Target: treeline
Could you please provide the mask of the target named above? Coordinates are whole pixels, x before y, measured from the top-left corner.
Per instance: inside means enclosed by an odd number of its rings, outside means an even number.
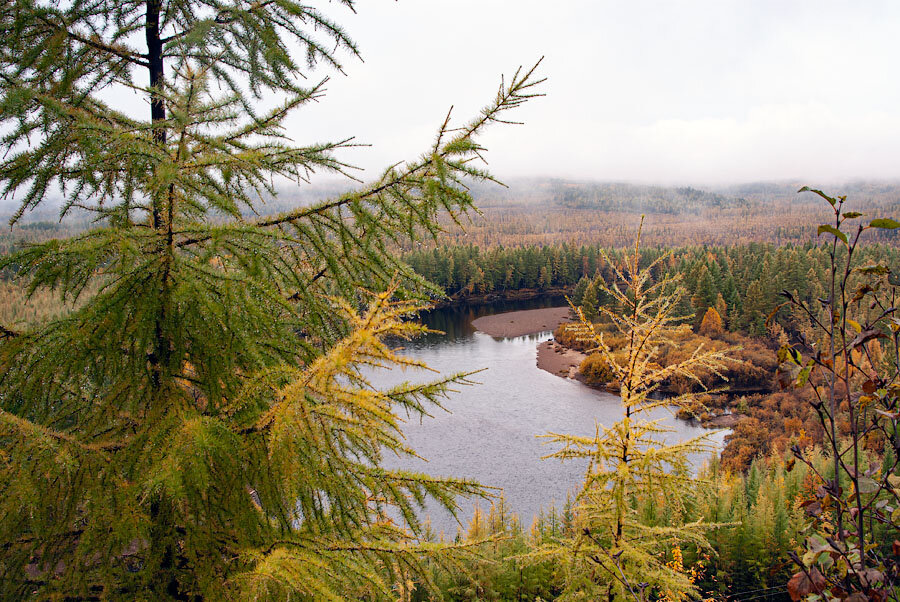
[[[482,214],[460,227],[448,220],[443,223],[445,230],[438,235],[437,246],[445,245],[476,244],[482,247],[544,245],[565,243],[577,245],[599,244],[607,247],[620,248],[634,242],[631,238],[640,218],[640,212],[626,210],[586,209],[551,206],[525,206],[512,204],[482,208]],[[747,244],[752,242],[801,245],[816,240],[819,208],[805,202],[786,202],[785,206],[753,205],[749,208],[741,207],[711,208],[702,213],[655,214],[645,226],[642,236],[645,246],[698,245],[721,246]],[[900,211],[896,204],[883,207],[867,204],[864,210],[874,215],[894,215]],[[899,239],[894,231],[873,233],[872,241],[896,245]]]
[[[39,243],[58,238],[67,238],[88,229],[89,223],[82,221],[68,221],[62,224],[47,220],[40,220],[18,225],[9,229],[0,229],[0,257],[11,254],[29,244]]]
[[[577,245],[597,244],[615,248],[629,246],[641,213],[652,216],[643,227],[642,238],[645,246],[696,245],[728,246],[753,242],[801,245],[817,239],[817,227],[821,218],[821,207],[812,196],[798,193],[801,183],[756,183],[704,190],[690,187],[681,188],[612,183],[533,179],[511,181],[508,188],[482,185],[473,187],[473,192],[482,214],[460,225],[447,218],[443,219],[444,231],[438,235],[436,245],[476,244],[483,247],[544,245],[565,243]],[[870,215],[896,215],[900,210],[900,184],[881,182],[856,182],[843,189],[857,210]],[[898,240],[896,231],[869,232],[868,241],[896,245]]]
[[[637,493],[631,499],[631,510],[647,525],[667,527],[686,520],[722,525],[709,533],[710,549],[674,546],[664,555],[667,563],[689,573],[704,598],[718,598],[726,594],[730,599],[781,600],[786,598],[786,583],[792,572],[787,556],[804,535],[805,515],[799,503],[822,483],[806,466],[787,461],[777,453],[755,459],[746,472],[737,473],[722,469],[714,457],[693,485],[693,492],[684,506],[676,507],[657,493]],[[515,600],[554,599],[561,593],[566,576],[564,567],[532,551],[569,535],[575,526],[572,504],[568,502],[560,509],[552,507],[537,516],[529,528],[507,509],[502,498],[486,511],[476,511],[467,528],[456,536],[460,542],[471,542],[493,537],[501,538],[483,548],[481,556],[450,572],[435,566],[437,581],[448,600]],[[826,458],[817,454],[813,463],[827,475]]]
[[[766,318],[781,303],[780,292],[785,289],[801,299],[812,301],[825,295],[824,285],[829,257],[825,248],[813,244],[776,246],[771,244],[751,243],[726,247],[688,246],[670,250],[647,248],[642,251],[642,263],[649,263],[667,252],[672,254],[656,267],[658,277],[665,273],[680,274],[689,293],[683,300],[683,315],[694,314],[697,326],[709,307],[715,307],[728,331],[759,335],[766,333]],[[579,305],[588,286],[599,278],[610,284],[614,279],[614,268],[602,258],[601,245],[561,245],[483,248],[473,245],[443,247],[407,253],[404,258],[418,273],[443,288],[448,295],[460,297],[525,289],[544,289],[571,287]],[[857,258],[860,265],[871,264],[900,265],[900,250],[884,244],[874,244],[861,249]],[[613,263],[621,259],[621,251],[611,250],[606,252]],[[780,318],[793,319],[784,309]]]
[[[690,187],[670,187],[646,186],[623,183],[593,182],[570,182],[562,180],[551,180],[549,184],[549,196],[558,205],[568,208],[636,211],[655,214],[702,213],[712,208],[747,207],[751,204],[742,197],[713,192]]]

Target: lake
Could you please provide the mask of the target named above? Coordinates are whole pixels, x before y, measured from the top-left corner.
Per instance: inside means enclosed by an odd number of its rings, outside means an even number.
[[[443,374],[486,369],[474,377],[480,384],[462,388],[443,404],[449,412],[435,410],[433,418],[408,421],[403,430],[409,445],[428,461],[387,457],[384,465],[433,475],[475,479],[484,485],[502,488],[508,507],[518,515],[526,529],[536,514],[554,504],[561,510],[568,493],[578,490],[587,463],[540,459],[555,450],[536,436],[552,432],[593,436],[597,423],[610,425],[621,417],[621,403],[618,396],[592,389],[576,381],[563,379],[536,367],[536,346],[552,337],[551,332],[512,338],[495,338],[474,330],[472,319],[501,312],[565,305],[563,299],[540,299],[471,307],[447,307],[422,314],[422,322],[447,334],[432,334],[405,344],[405,354],[422,361]],[[676,441],[711,432],[692,423],[674,418],[673,412],[661,407],[654,415],[676,431],[668,435]],[[456,535],[457,523],[442,509],[430,504],[426,510],[436,532],[450,538]],[[422,381],[435,377],[425,372],[378,371],[372,381],[378,385],[392,385],[406,380]],[[473,513],[473,501],[462,500],[461,520],[466,526]],[[713,441],[720,446],[725,433],[717,433]],[[695,457],[691,459],[698,467],[706,458]],[[478,504],[485,510],[490,504],[482,500]]]

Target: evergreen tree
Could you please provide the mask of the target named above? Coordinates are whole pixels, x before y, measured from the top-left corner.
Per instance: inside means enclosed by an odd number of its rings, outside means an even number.
[[[456,218],[472,207],[461,178],[491,178],[472,164],[481,151],[475,136],[534,93],[534,70],[516,73],[477,118],[458,128],[445,121],[432,148],[419,160],[390,169],[368,187],[280,214],[248,218],[279,177],[301,182],[312,170],[344,170],[334,153],[348,141],[294,147],[281,129],[288,112],[322,96],[324,80],[305,88],[297,84],[304,68],[319,63],[339,68],[339,55],[358,51],[342,28],[313,7],[291,0],[213,3],[197,0],[56,2],[29,0],[0,7],[0,113],[6,153],[0,168],[4,194],[22,201],[13,222],[58,188],[66,192],[62,215],[76,208],[94,214],[99,225],[81,236],[29,246],[1,263],[34,289],[51,288],[65,299],[89,296],[71,315],[26,330],[0,329],[0,598],[300,599],[392,598],[392,584],[419,576],[423,552],[444,553],[415,540],[421,528],[414,512],[428,494],[453,509],[455,495],[478,491],[471,482],[386,470],[379,465],[384,450],[410,455],[401,437],[399,412],[423,415],[460,377],[378,391],[366,379],[359,366],[415,365],[383,344],[384,336],[413,336],[422,328],[403,320],[422,305],[414,300],[432,289],[386,249],[393,240],[436,231],[439,211]],[[116,88],[131,90],[149,103],[149,118],[117,109],[106,101]],[[253,104],[263,97],[284,99],[270,111],[256,111]],[[289,50],[298,47],[306,53],[299,63]]]
[[[575,306],[582,306],[583,297],[587,289],[590,284],[590,280],[586,277],[582,277],[578,282],[575,287],[570,298],[571,303]]]
[[[600,308],[626,342],[624,352],[614,353],[580,309],[580,337],[592,341],[619,381],[623,413],[621,421],[609,426],[598,425],[594,438],[551,433],[547,438],[563,447],[549,457],[563,459],[587,459],[589,464],[581,491],[576,500],[574,534],[538,549],[531,557],[541,560],[551,556],[567,563],[567,599],[644,599],[648,596],[666,596],[670,599],[683,599],[697,591],[688,575],[666,563],[663,555],[674,543],[708,546],[705,534],[710,525],[677,520],[684,512],[691,493],[684,483],[689,477],[686,454],[710,448],[705,436],[676,443],[666,443],[661,435],[670,431],[657,421],[644,418],[644,412],[664,404],[687,404],[694,398],[691,394],[661,401],[650,398],[669,377],[680,376],[698,381],[696,371],[707,370],[720,374],[726,363],[728,351],[698,351],[683,361],[662,367],[655,361],[661,345],[667,341],[666,329],[679,320],[673,313],[685,291],[670,276],[653,283],[650,276],[656,263],[666,260],[665,254],[645,268],[640,267],[640,230],[634,252],[626,256],[623,267],[613,267],[617,278],[605,291],[625,310],[619,315],[604,306]],[[665,501],[666,527],[642,519],[636,501],[649,498]]]
[[[691,304],[695,317],[697,321],[701,320],[708,308],[714,306],[718,293],[712,276],[705,263],[699,270],[694,294],[691,298]]]
[[[716,296],[715,309],[718,314],[723,322],[727,319],[728,306],[722,294],[720,293]]]
[[[587,287],[582,297],[580,309],[586,320],[593,321],[598,317],[598,300],[597,289],[593,281]]]
[[[551,285],[551,273],[546,265],[540,268],[538,283],[538,288],[543,289],[549,288]]]

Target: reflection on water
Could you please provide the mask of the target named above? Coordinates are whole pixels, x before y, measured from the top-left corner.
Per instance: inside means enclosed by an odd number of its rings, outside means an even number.
[[[538,300],[472,308],[443,308],[422,316],[427,326],[444,331],[446,335],[430,335],[406,345],[406,353],[444,374],[485,369],[474,378],[482,384],[463,388],[444,403],[448,412],[436,411],[433,418],[409,421],[403,429],[409,445],[428,461],[387,457],[386,466],[423,472],[438,476],[473,478],[485,485],[502,488],[509,507],[518,514],[526,528],[539,510],[554,503],[561,508],[568,492],[574,492],[581,482],[586,463],[541,460],[541,456],[553,452],[536,437],[551,432],[592,436],[598,423],[610,425],[620,417],[621,405],[617,396],[592,390],[574,381],[563,379],[536,368],[536,345],[552,336],[548,333],[499,340],[474,330],[470,323],[475,318],[500,312],[562,305],[558,300]],[[660,408],[653,414],[675,430],[668,436],[674,441],[696,436],[708,431],[674,418],[670,410]],[[379,385],[393,385],[405,380],[423,381],[434,377],[426,373],[394,370],[377,372],[373,381]],[[452,538],[456,533],[457,523],[441,509],[430,504],[426,510],[436,530]],[[472,515],[473,502],[463,500],[461,518],[465,524]],[[715,438],[720,444],[724,433]],[[695,458],[697,465],[705,459]]]
[[[548,308],[565,306],[566,302],[564,296],[512,301],[499,301],[489,304],[473,306],[452,306],[424,312],[420,315],[419,320],[431,329],[440,331],[445,334],[430,334],[413,342],[412,346],[427,347],[436,344],[456,343],[465,340],[472,339],[477,330],[470,322],[484,316],[513,311]]]

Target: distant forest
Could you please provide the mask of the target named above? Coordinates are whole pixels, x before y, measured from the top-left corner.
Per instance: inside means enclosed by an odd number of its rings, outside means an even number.
[[[766,317],[780,302],[778,294],[785,289],[802,299],[811,301],[826,294],[823,288],[828,258],[826,250],[810,243],[799,246],[776,246],[772,244],[750,243],[725,247],[687,246],[672,250],[643,249],[643,261],[647,263],[670,251],[672,256],[658,266],[661,271],[680,274],[691,297],[685,299],[684,314],[694,313],[698,324],[707,308],[715,306],[720,296],[727,307],[727,313],[721,317],[730,331],[764,335]],[[601,256],[602,245],[576,246],[563,243],[548,246],[498,247],[483,249],[474,245],[443,247],[408,253],[404,258],[421,275],[442,287],[448,295],[458,298],[473,295],[527,289],[548,289],[573,287],[583,279],[601,278],[608,283],[613,282],[613,269]],[[882,244],[865,247],[858,259],[860,264],[877,263],[900,266],[900,248]],[[610,251],[610,257],[615,262],[621,251]]]
[[[510,180],[503,186],[491,183],[471,183],[471,192],[481,215],[463,216],[459,225],[444,216],[445,231],[439,234],[437,244],[474,244],[478,246],[544,244],[566,241],[570,244],[598,244],[608,247],[627,246],[640,214],[651,216],[644,228],[644,243],[655,246],[681,246],[687,244],[738,244],[743,242],[802,243],[815,239],[815,225],[821,216],[821,207],[814,196],[796,192],[806,182],[756,183],[706,188],[683,186],[654,186],[623,183],[520,178]],[[892,215],[900,211],[900,182],[859,181],[840,185],[840,189],[857,210],[875,215]],[[268,196],[257,209],[262,216],[307,205],[318,199],[338,196],[352,187],[342,182],[330,182],[303,188],[281,188],[276,196]],[[0,234],[0,245],[31,228],[54,229],[59,227],[59,203],[50,203],[26,214],[14,230]],[[92,222],[75,208],[63,222],[62,227],[69,230],[84,230]],[[873,233],[873,241],[894,242],[898,239],[893,231]],[[13,209],[0,207],[0,220],[7,221]]]
[[[438,244],[473,244],[481,247],[535,245],[562,243],[620,248],[633,243],[632,235],[641,214],[649,215],[643,231],[644,246],[735,245],[755,242],[804,244],[816,239],[816,226],[823,215],[814,195],[796,193],[803,183],[760,183],[705,190],[688,187],[661,187],[614,183],[575,182],[560,180],[515,180],[508,188],[480,185],[473,190],[481,214],[459,226],[444,218],[446,231],[438,237]],[[859,211],[876,215],[896,215],[900,209],[900,183],[857,182],[842,186],[841,190]],[[896,231],[872,233],[871,242],[897,243]]]
[[[481,183],[471,189],[480,213],[462,217],[460,225],[447,220],[434,239],[412,245],[397,241],[406,261],[420,274],[442,288],[450,297],[459,298],[527,289],[571,289],[584,277],[593,279],[600,273],[609,282],[611,269],[600,260],[600,248],[620,250],[633,244],[633,233],[642,213],[648,215],[643,230],[643,252],[648,260],[668,249],[675,249],[667,269],[683,274],[685,284],[698,304],[690,309],[699,317],[721,295],[728,308],[723,320],[730,331],[763,334],[765,317],[779,303],[777,293],[785,289],[809,300],[820,295],[827,255],[817,247],[816,226],[821,220],[821,202],[812,195],[797,194],[798,183],[756,183],[709,189],[541,179],[512,179],[508,187]],[[91,222],[76,213],[59,222],[54,210],[42,208],[15,227],[0,234],[0,255],[8,254],[27,244],[77,234],[91,226]],[[876,215],[900,214],[900,183],[856,182],[841,187],[859,211]],[[12,321],[31,320],[59,312],[58,303],[39,295],[26,307],[22,290],[6,282],[8,275],[0,274],[0,294],[6,307],[2,318]],[[340,194],[347,186],[333,183],[305,189],[285,189],[260,208],[271,213],[310,203],[312,199]],[[870,231],[864,260],[898,265],[900,240],[895,229]]]

